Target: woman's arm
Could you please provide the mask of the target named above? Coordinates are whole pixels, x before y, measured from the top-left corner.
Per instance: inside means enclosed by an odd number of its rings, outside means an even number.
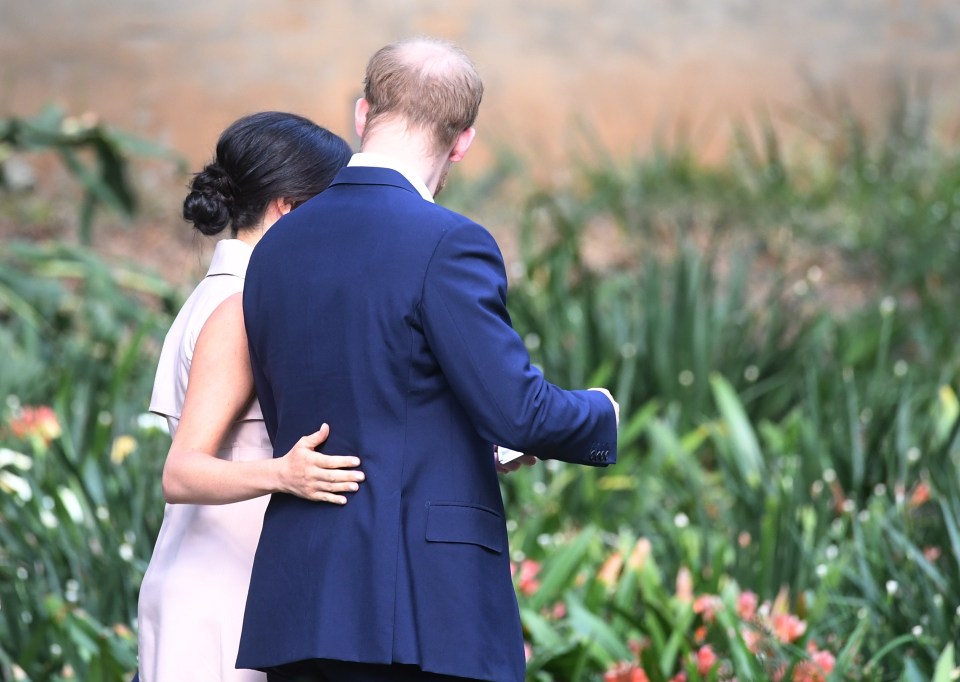
[[[163,469],[162,485],[165,501],[172,503],[220,504],[241,501],[276,492],[288,493],[316,501],[345,504],[347,498],[336,493],[356,491],[364,473],[348,469],[359,466],[359,459],[352,456],[329,456],[313,450],[329,435],[329,427],[324,423],[317,432],[303,437],[284,457],[250,461],[226,461],[214,456],[230,428],[244,413],[254,396],[254,388],[243,318],[241,294],[235,294],[221,304],[203,326],[194,351],[183,412]]]

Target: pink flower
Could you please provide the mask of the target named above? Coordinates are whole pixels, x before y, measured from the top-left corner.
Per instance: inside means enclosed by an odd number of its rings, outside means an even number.
[[[702,595],[695,600],[693,606],[694,612],[702,615],[704,621],[708,623],[713,622],[716,614],[722,607],[722,601],[718,596],[710,595]]]
[[[524,644],[524,649],[525,661],[529,661],[533,655],[532,647],[529,643],[525,641]]]
[[[755,617],[758,603],[758,598],[756,594],[750,591],[744,591],[738,596],[737,603],[737,611],[740,618],[745,621],[750,621]]]
[[[524,560],[520,565],[518,584],[518,588],[522,594],[529,596],[533,594],[538,590],[540,583],[536,578],[540,569],[540,563],[532,560]]]
[[[741,631],[741,635],[745,644],[750,651],[755,654],[759,652],[763,637],[761,632],[751,627],[747,627]]]
[[[785,643],[791,643],[800,638],[806,632],[806,623],[792,614],[778,614],[773,617],[773,630],[776,637]]]
[[[832,653],[828,651],[818,651],[812,654],[812,661],[825,673],[829,675],[835,667],[836,660]]]
[[[641,667],[625,661],[621,661],[605,673],[603,678],[604,682],[649,682],[649,678]]]
[[[687,672],[682,671],[678,673],[672,678],[671,678],[670,682],[687,682]]]
[[[549,615],[554,619],[559,620],[565,617],[566,613],[566,607],[564,602],[560,601],[557,602],[551,607]]]
[[[676,595],[678,600],[683,603],[691,603],[693,600],[693,582],[691,573],[687,567],[681,567],[678,572],[676,580]]]
[[[711,671],[718,661],[718,658],[715,653],[709,645],[704,645],[697,651],[696,658],[696,662],[698,671],[701,675],[705,675]]]

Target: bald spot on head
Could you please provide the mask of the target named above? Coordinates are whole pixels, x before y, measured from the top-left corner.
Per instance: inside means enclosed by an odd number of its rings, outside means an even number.
[[[400,120],[409,128],[422,130],[430,135],[432,144],[439,153],[450,149],[459,134],[474,124],[482,97],[483,85],[475,66],[466,54],[453,43],[432,38],[417,38],[411,40],[394,43],[379,50],[370,60],[364,81],[364,95],[369,107],[364,134],[364,139],[384,120]]]

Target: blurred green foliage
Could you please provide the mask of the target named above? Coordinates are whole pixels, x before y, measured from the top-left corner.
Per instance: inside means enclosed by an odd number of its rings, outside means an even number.
[[[577,162],[571,180],[524,190],[518,261],[509,264],[511,313],[536,362],[553,382],[570,387],[608,385],[622,404],[619,464],[607,470],[543,463],[502,478],[532,680],[906,680],[951,680],[960,629],[960,370],[952,305],[959,290],[960,164],[956,149],[934,143],[921,109],[898,102],[884,131],[871,133],[846,110],[827,121],[801,156],[787,150],[772,125],[743,133],[729,163],[705,167],[686,149],[660,149],[640,159],[613,160],[597,147]],[[144,416],[160,341],[179,300],[170,287],[158,279],[107,265],[87,250],[11,243],[0,256],[0,425],[0,680],[123,680],[135,664],[135,598],[162,512],[159,472],[169,440]],[[523,170],[506,158],[497,171],[466,189],[494,202],[502,180]]]
[[[93,240],[93,223],[96,211],[102,208],[110,209],[131,220],[138,212],[138,201],[130,168],[133,159],[156,158],[183,167],[183,160],[162,146],[139,138],[105,124],[92,113],[72,117],[58,107],[51,105],[32,118],[12,117],[0,118],[0,190],[11,184],[3,166],[15,154],[53,152],[80,188],[82,194],[77,221],[80,243],[89,246]]]

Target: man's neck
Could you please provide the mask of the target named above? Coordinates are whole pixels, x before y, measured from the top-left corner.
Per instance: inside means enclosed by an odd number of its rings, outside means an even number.
[[[429,152],[430,146],[423,136],[395,126],[385,125],[363,142],[360,152],[383,155],[394,159],[421,179],[432,194],[436,193],[438,184],[448,165],[446,159]]]

